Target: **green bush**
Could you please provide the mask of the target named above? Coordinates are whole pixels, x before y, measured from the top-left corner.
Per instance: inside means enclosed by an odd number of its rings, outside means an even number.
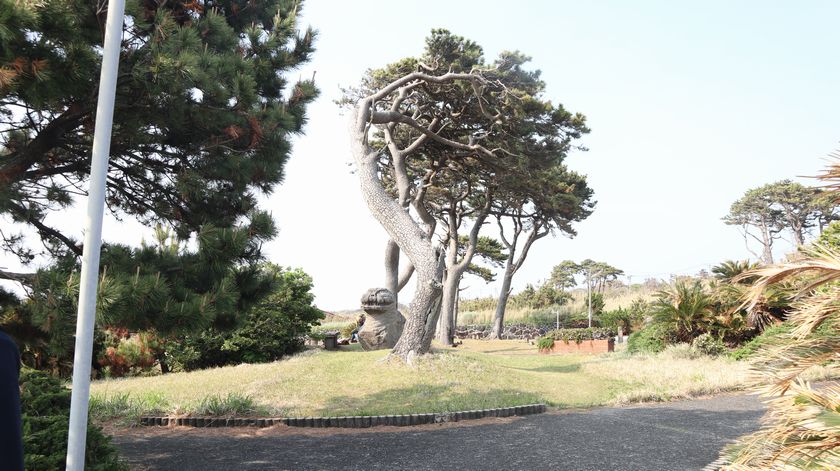
[[[640,324],[645,313],[637,308],[626,309],[620,308],[612,311],[606,311],[599,314],[597,320],[601,326],[617,331],[620,329],[625,333],[629,333],[633,331],[633,326]]]
[[[539,350],[541,351],[545,350],[549,350],[553,348],[555,341],[552,336],[547,335],[539,338],[537,345]]]
[[[671,333],[665,325],[654,323],[637,332],[635,332],[628,337],[628,352],[633,353],[657,353],[664,350],[671,337]]]
[[[269,362],[303,349],[303,338],[324,316],[322,312],[313,306],[312,279],[301,270],[283,270],[278,273],[278,287],[264,300],[249,311],[242,325],[231,331],[223,331],[212,328],[195,335],[189,335],[167,346],[167,361],[172,368],[186,371],[231,364]]]
[[[789,323],[784,323],[772,326],[765,329],[762,334],[754,338],[748,342],[730,353],[730,357],[737,360],[746,360],[750,358],[760,350],[780,343],[782,337],[788,335],[794,329]]]
[[[49,471],[65,469],[70,403],[70,391],[57,379],[42,372],[25,368],[21,373],[20,383],[23,426],[23,442],[25,454],[25,470],[30,471]],[[103,434],[100,428],[89,424],[87,435],[86,448],[85,469],[97,471],[128,470],[127,465],[119,460],[117,450],[110,442],[110,438]]]
[[[608,339],[616,335],[614,330],[603,328],[571,328],[567,329],[559,329],[553,330],[547,333],[546,336],[550,337],[556,341],[561,340],[567,343],[573,341],[576,343],[580,343],[586,340],[599,340]]]
[[[695,338],[691,344],[692,348],[703,354],[711,356],[717,356],[722,355],[728,351],[728,350],[721,340],[708,333],[705,333]]]

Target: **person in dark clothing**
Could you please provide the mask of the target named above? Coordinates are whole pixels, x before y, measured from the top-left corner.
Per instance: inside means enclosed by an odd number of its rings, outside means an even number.
[[[19,353],[15,342],[0,329],[0,469],[17,470],[24,470],[22,436],[20,392],[19,385],[20,363]]]

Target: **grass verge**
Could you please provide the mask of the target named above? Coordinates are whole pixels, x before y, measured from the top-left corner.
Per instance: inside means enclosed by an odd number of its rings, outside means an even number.
[[[749,364],[722,357],[686,358],[666,351],[656,355],[630,355],[621,352],[597,355],[538,355],[534,346],[518,341],[466,341],[463,347],[444,350],[420,359],[412,367],[384,360],[387,351],[365,352],[355,347],[333,352],[314,350],[273,363],[227,367],[152,377],[101,380],[93,383],[91,409],[94,419],[128,424],[143,414],[324,416],[394,414],[453,411],[512,406],[540,402],[563,408],[677,399],[740,389],[747,385]]]

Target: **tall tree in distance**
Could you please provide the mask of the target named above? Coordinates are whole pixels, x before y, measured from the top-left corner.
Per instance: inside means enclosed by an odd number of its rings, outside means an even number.
[[[158,222],[174,228],[180,239],[198,232],[204,224],[231,228],[257,210],[257,193],[269,193],[283,178],[284,165],[290,154],[290,135],[300,132],[305,120],[305,107],[318,94],[312,81],[302,81],[290,86],[283,75],[308,60],[313,50],[313,30],[297,31],[300,2],[228,0],[128,1],[119,68],[106,198],[109,211],[116,217],[133,217],[150,225]],[[50,223],[50,215],[75,204],[88,179],[105,10],[103,1],[71,0],[59,2],[27,2],[0,0],[0,128],[4,137],[0,147],[0,208],[2,248],[27,262],[43,252],[22,235],[25,226],[38,233],[47,252],[82,254],[77,232]]]
[[[765,264],[773,264],[773,259],[772,249],[774,241],[778,239],[783,228],[783,217],[781,211],[774,206],[770,195],[761,188],[748,190],[742,198],[733,203],[728,214],[723,219],[726,224],[739,226],[745,241],[748,250]],[[760,255],[750,249],[750,239],[759,243],[761,247]]]
[[[806,233],[820,221],[824,215],[819,209],[820,200],[819,196],[821,192],[818,188],[810,187],[787,180],[783,180],[766,187],[771,199],[780,211],[786,227],[791,233],[794,245],[798,247],[804,245]]]
[[[565,291],[577,285],[577,282],[575,276],[580,273],[580,266],[575,262],[571,260],[566,260],[553,267],[549,280],[549,283],[554,287],[562,291]]]
[[[533,190],[527,199],[519,199],[514,196],[498,204],[494,214],[499,228],[500,238],[507,249],[508,254],[493,323],[489,338],[501,338],[504,330],[504,319],[508,299],[510,295],[513,276],[522,267],[533,244],[553,232],[557,232],[572,237],[577,234],[571,224],[582,220],[590,215],[595,204],[591,199],[593,192],[587,185],[585,177],[569,170],[562,163],[569,148],[568,142],[563,151],[554,155],[555,160],[553,164],[544,170],[530,173],[530,178],[519,176],[511,176],[522,184],[530,186]],[[510,221],[512,229],[505,230],[505,221]]]
[[[815,227],[821,232],[829,224],[838,218],[837,203],[820,188],[810,187],[786,179],[747,191],[745,195],[733,204],[728,215],[722,219],[728,224],[740,226],[748,249],[765,264],[773,264],[772,246],[775,240],[781,237],[782,233],[787,230],[790,234],[792,243],[796,248],[804,245],[807,237]],[[750,238],[762,246],[760,255],[749,249]]]

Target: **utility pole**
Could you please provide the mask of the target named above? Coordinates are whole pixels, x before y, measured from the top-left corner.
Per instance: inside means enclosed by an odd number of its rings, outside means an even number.
[[[591,267],[587,267],[587,276],[588,298],[588,327],[591,328],[592,326],[592,303],[591,280]]]

